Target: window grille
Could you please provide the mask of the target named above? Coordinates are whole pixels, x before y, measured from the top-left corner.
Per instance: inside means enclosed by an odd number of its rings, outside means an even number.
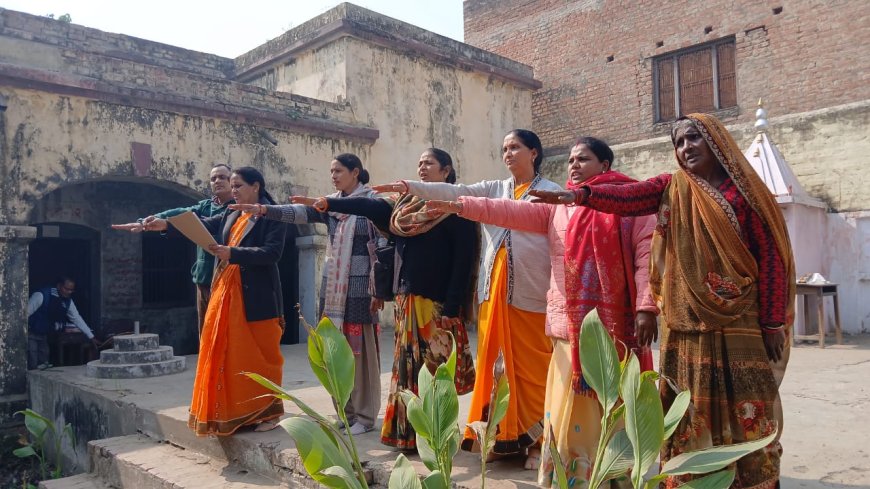
[[[656,122],[665,122],[674,120],[682,115],[695,112],[711,112],[736,106],[736,77],[735,42],[732,37],[668,54],[656,58],[654,64]]]
[[[194,301],[194,290],[190,273],[194,257],[194,247],[187,239],[180,237],[168,237],[157,234],[143,233],[142,240],[142,298],[144,307],[175,307],[192,305]]]

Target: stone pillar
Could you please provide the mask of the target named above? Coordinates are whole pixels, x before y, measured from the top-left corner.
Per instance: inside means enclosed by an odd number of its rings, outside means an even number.
[[[13,413],[26,407],[28,403],[26,378],[27,360],[27,323],[26,306],[28,298],[28,243],[36,237],[36,227],[27,226],[0,225],[0,430],[24,422],[22,417],[13,417]]]
[[[299,303],[301,307],[301,312],[306,321],[313,326],[316,326],[319,295],[322,278],[322,266],[324,262],[328,237],[321,235],[310,235],[296,237],[296,245],[298,252],[298,277]],[[299,339],[300,343],[307,341],[307,333],[300,323]]]

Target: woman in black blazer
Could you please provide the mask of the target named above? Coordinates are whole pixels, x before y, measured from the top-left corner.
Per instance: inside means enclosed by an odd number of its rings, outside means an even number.
[[[245,372],[257,373],[281,385],[283,360],[279,343],[283,331],[282,294],[277,265],[283,250],[286,225],[280,222],[261,219],[253,215],[234,211],[200,220],[219,244],[210,245],[209,251],[217,257],[210,301],[204,321],[190,412],[189,425],[197,435],[230,435],[241,426],[257,424],[257,431],[276,427],[271,421],[283,415],[283,403],[267,395],[267,390],[240,373]],[[266,190],[262,174],[252,167],[235,169],[229,181],[235,202],[250,204],[274,204],[273,200]],[[157,219],[147,223],[118,225],[112,227],[134,231],[165,231],[179,233],[165,220]]]

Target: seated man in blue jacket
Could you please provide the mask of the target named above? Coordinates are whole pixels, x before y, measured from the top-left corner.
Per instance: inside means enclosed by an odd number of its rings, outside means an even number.
[[[75,289],[75,282],[67,276],[60,276],[57,281],[55,287],[43,287],[32,294],[28,303],[28,369],[39,368],[43,369],[51,367],[49,360],[49,337],[63,330],[66,326],[71,324],[77,328],[98,348],[99,344],[92,331],[80,315],[71,297]]]

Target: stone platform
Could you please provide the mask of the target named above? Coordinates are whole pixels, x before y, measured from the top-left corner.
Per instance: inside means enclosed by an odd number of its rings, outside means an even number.
[[[86,372],[88,376],[107,379],[134,379],[174,374],[184,371],[186,364],[186,357],[174,356],[172,346],[159,346],[159,336],[155,334],[131,334],[115,336],[113,340],[113,349],[100,351],[100,359],[88,362]]]
[[[228,438],[195,437],[185,424],[197,357],[189,355],[190,368],[179,374],[143,379],[99,379],[86,377],[84,367],[64,367],[28,373],[33,409],[74,425],[78,442],[75,458],[77,470],[107,474],[115,479],[85,475],[45,484],[46,489],[92,489],[110,487],[148,488],[153,487],[319,487],[305,476],[290,436],[280,429],[258,434],[247,428]],[[870,405],[870,387],[865,378],[870,362],[870,336],[846,337],[846,344],[822,349],[808,344],[795,347],[782,391],[786,417],[782,471],[784,488],[849,488],[870,487],[870,449],[866,448],[870,430],[864,421]],[[319,412],[333,413],[331,402],[310,371],[304,345],[284,346],[284,386]],[[370,432],[356,438],[373,487],[385,487],[398,452],[379,443],[379,432]],[[489,464],[487,488],[535,488],[536,473],[522,470],[522,458],[497,461]],[[459,488],[479,488],[479,456],[461,451],[454,460],[453,478]],[[392,360],[392,332],[381,334],[382,393],[386,397]],[[462,421],[468,411],[469,395],[460,398]],[[409,457],[421,473],[427,472],[416,456]],[[287,413],[298,414],[296,406],[286,403]]]

